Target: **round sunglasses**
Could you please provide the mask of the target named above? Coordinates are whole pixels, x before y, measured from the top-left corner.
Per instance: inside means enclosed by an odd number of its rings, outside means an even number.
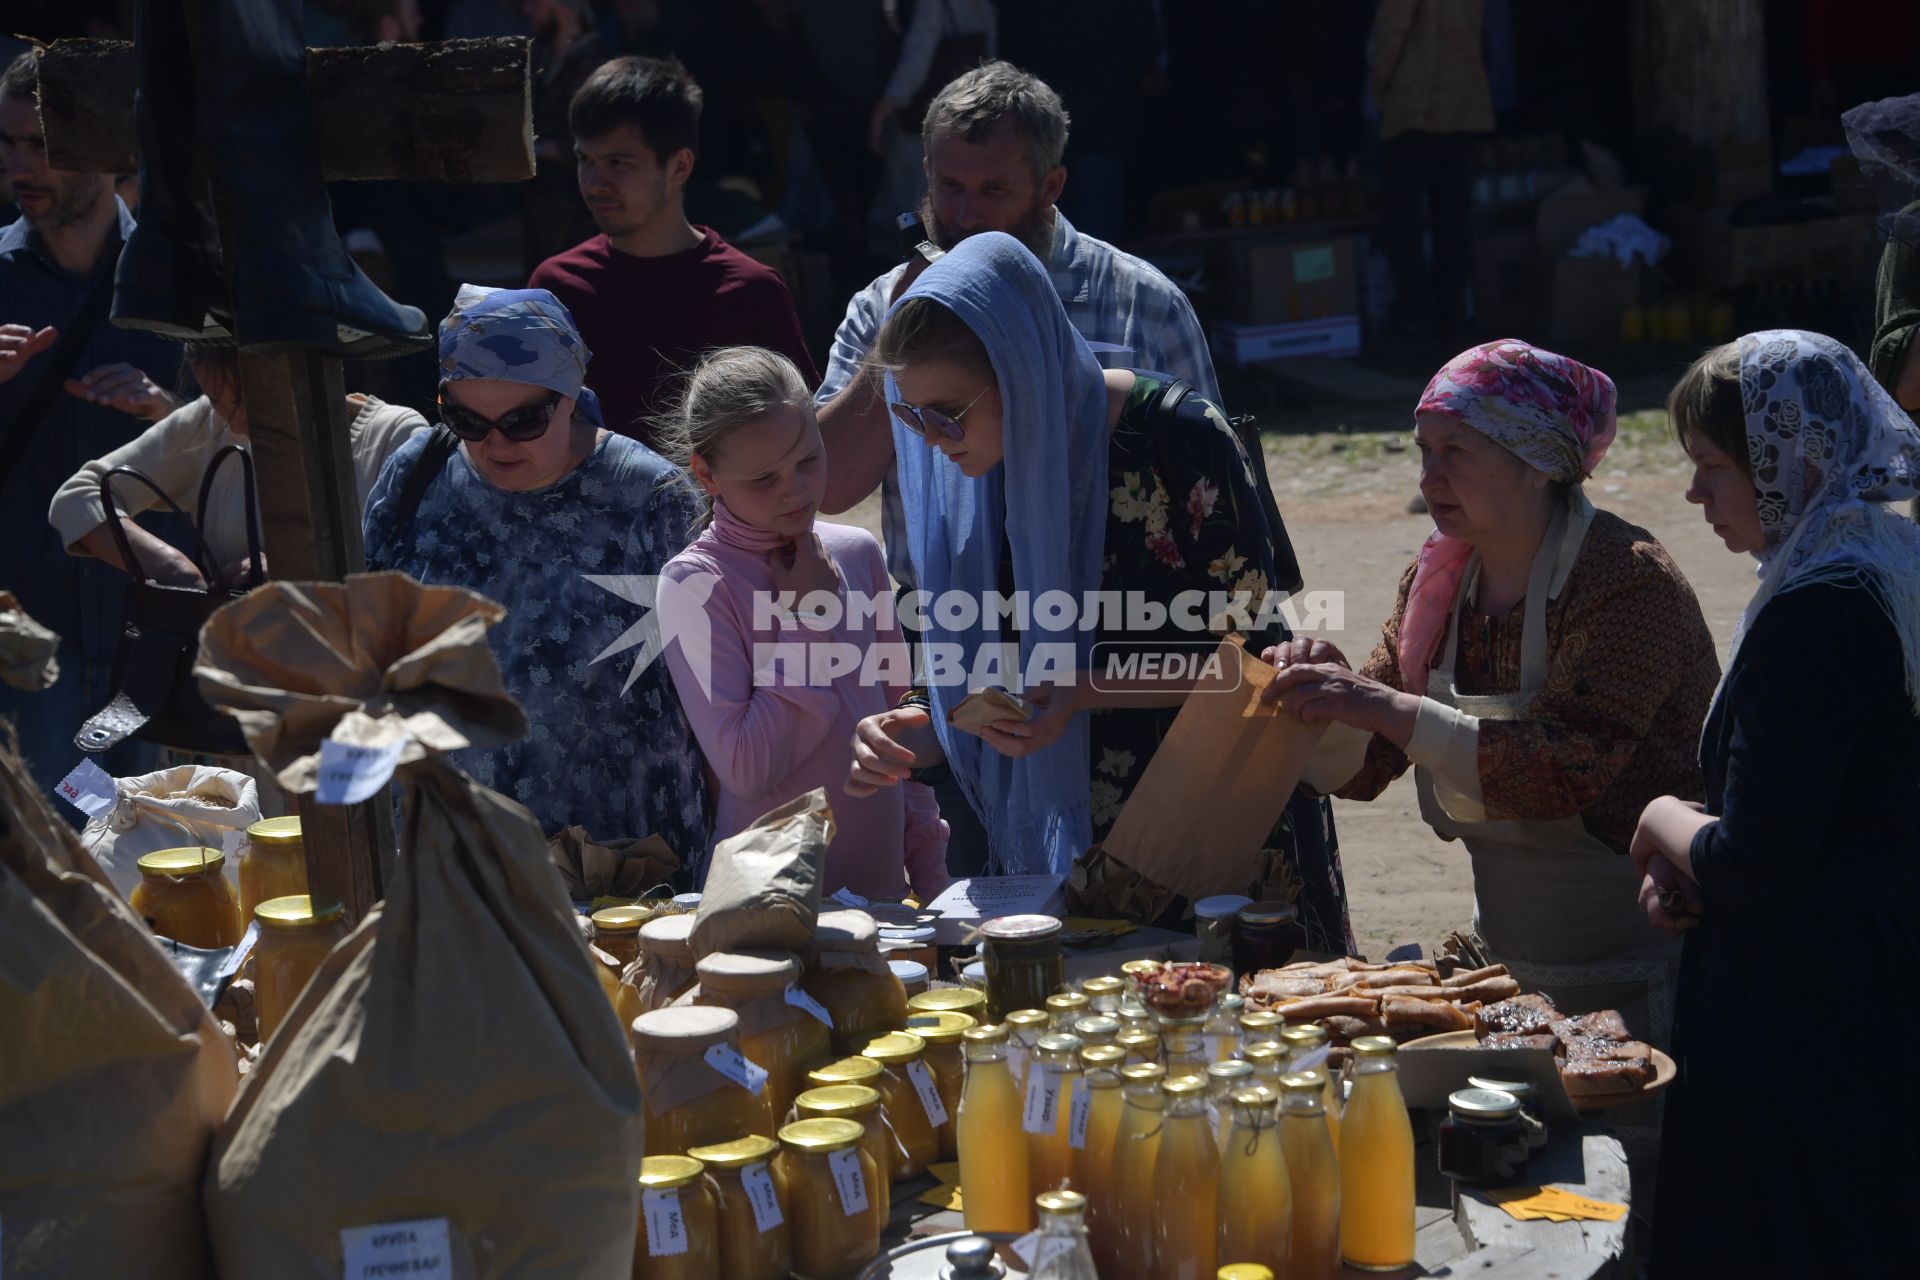
[[[440,421],[459,438],[476,443],[484,439],[491,431],[498,430],[506,440],[516,443],[524,443],[540,438],[550,428],[553,412],[562,398],[557,391],[544,401],[515,408],[492,420],[442,399],[438,403]]]
[[[915,406],[901,402],[890,403],[889,408],[894,417],[904,426],[923,438],[937,436],[956,442],[964,438],[964,431],[959,422],[986,393],[987,388],[983,388],[959,413],[950,415],[941,409]]]

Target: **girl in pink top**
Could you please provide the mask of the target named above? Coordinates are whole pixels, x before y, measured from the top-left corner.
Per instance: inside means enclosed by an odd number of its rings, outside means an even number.
[[[947,830],[930,788],[913,782],[856,800],[845,792],[859,720],[892,708],[911,680],[910,655],[889,610],[879,626],[869,602],[891,600],[891,585],[877,541],[863,529],[814,520],[826,483],[826,459],[807,387],[789,359],[757,346],[709,352],[690,375],[678,409],[661,427],[663,446],[711,500],[711,518],[688,547],[666,565],[657,606],[673,680],[716,785],[715,842],[737,833],[761,815],[817,787],[825,787],[838,830],[828,850],[822,890],[846,889],[870,898],[898,898],[909,889],[924,902],[945,887]],[[778,607],[786,592],[799,610]]]

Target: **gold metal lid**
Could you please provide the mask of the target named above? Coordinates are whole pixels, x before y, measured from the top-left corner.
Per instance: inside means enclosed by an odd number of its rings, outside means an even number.
[[[250,825],[246,832],[250,843],[265,846],[284,846],[301,844],[303,837],[301,819],[297,814],[260,820]]]
[[[1125,1082],[1133,1084],[1153,1084],[1164,1080],[1166,1073],[1165,1067],[1157,1063],[1141,1063],[1124,1066],[1119,1073]]]
[[[1091,1044],[1081,1047],[1080,1056],[1083,1065],[1089,1068],[1112,1071],[1118,1069],[1126,1062],[1127,1050],[1115,1044]]]
[[[1229,1059],[1210,1063],[1207,1067],[1206,1074],[1211,1081],[1230,1081],[1250,1076],[1254,1070],[1253,1064],[1243,1060]]]
[[[317,913],[312,907],[310,895],[301,894],[279,897],[262,901],[254,908],[254,918],[264,928],[282,931],[300,931],[319,928],[336,924],[344,918],[344,906],[340,904],[324,905]]]
[[[906,1020],[905,1030],[919,1036],[929,1045],[948,1045],[958,1043],[967,1030],[977,1025],[975,1018],[968,1013],[949,1011],[911,1012]]]
[[[1280,1037],[1289,1047],[1298,1051],[1316,1048],[1328,1042],[1330,1037],[1327,1028],[1318,1023],[1304,1023],[1285,1027],[1280,1033]]]
[[[866,1085],[846,1084],[809,1089],[796,1096],[794,1104],[802,1117],[849,1116],[869,1114],[882,1105],[883,1099],[879,1091]]]
[[[1079,1037],[1062,1033],[1041,1036],[1034,1047],[1040,1052],[1045,1054],[1071,1057],[1077,1067],[1077,1055],[1083,1043]]]
[[[591,920],[597,933],[618,934],[637,933],[641,926],[656,915],[657,908],[633,905],[602,908],[592,913]]]
[[[1397,1051],[1397,1043],[1391,1036],[1377,1035],[1357,1037],[1350,1043],[1357,1057],[1392,1057]]]
[[[884,1034],[866,1041],[861,1048],[861,1055],[884,1065],[904,1065],[920,1058],[924,1053],[926,1041],[912,1032],[901,1031]]]
[[[1281,1077],[1279,1083],[1284,1094],[1307,1093],[1317,1094],[1327,1086],[1327,1076],[1323,1071],[1317,1069],[1307,1072],[1286,1074]]]
[[[1224,1265],[1217,1270],[1215,1280],[1275,1280],[1273,1271],[1262,1264],[1244,1263]]]
[[[1052,1015],[1075,1013],[1090,1006],[1090,998],[1080,992],[1068,992],[1053,995],[1046,998],[1045,1003],[1046,1010]]]
[[[988,919],[979,926],[980,935],[991,942],[1031,942],[1058,935],[1063,927],[1060,919],[1042,914],[1018,914]]]
[[[779,1139],[783,1145],[799,1151],[822,1153],[853,1147],[864,1137],[864,1127],[856,1121],[836,1118],[816,1118],[797,1121],[779,1129]]]
[[[1139,959],[1122,964],[1121,969],[1122,974],[1130,976],[1153,972],[1165,967],[1166,962],[1152,959]]]
[[[1097,1038],[1111,1038],[1119,1034],[1120,1025],[1118,1020],[1104,1015],[1089,1015],[1076,1020],[1073,1025],[1073,1033],[1084,1039]]]
[[[674,1189],[690,1185],[704,1173],[704,1166],[700,1160],[689,1156],[662,1155],[644,1157],[638,1181],[642,1189],[655,1190]]]
[[[1032,1030],[1045,1027],[1050,1022],[1049,1015],[1043,1010],[1028,1009],[1013,1011],[1006,1016],[1005,1023],[1009,1031],[1024,1030]]]
[[[969,1028],[963,1032],[962,1038],[967,1044],[1003,1044],[1009,1039],[1008,1028],[1002,1024],[987,1024]]]
[[[766,1161],[778,1150],[778,1143],[770,1137],[754,1134],[725,1143],[690,1148],[687,1155],[710,1168],[735,1169]]]
[[[816,1087],[864,1082],[879,1077],[884,1069],[878,1061],[861,1055],[837,1060],[810,1070],[807,1075],[808,1082]]]
[[[221,850],[207,847],[184,847],[154,851],[139,857],[137,863],[139,870],[144,874],[170,878],[185,878],[219,870],[224,865],[224,856]]]
[[[1207,1081],[1201,1076],[1183,1076],[1164,1081],[1162,1086],[1163,1092],[1170,1096],[1183,1096],[1204,1093]]]
[[[931,989],[914,995],[907,1001],[909,1010],[928,1013],[951,1012],[965,1013],[984,1023],[986,999],[984,992],[971,987],[944,987]]]
[[[1250,1010],[1238,1014],[1237,1021],[1243,1030],[1265,1030],[1281,1027],[1284,1021],[1279,1014],[1265,1010]]]
[[[1130,1052],[1157,1053],[1159,1045],[1159,1037],[1153,1032],[1141,1029],[1119,1031],[1114,1039],[1114,1045]]]
[[[1084,979],[1081,984],[1081,991],[1090,998],[1120,995],[1124,990],[1125,984],[1122,978],[1109,975],[1103,975]]]
[[[1036,1204],[1041,1214],[1051,1216],[1065,1216],[1085,1214],[1088,1204],[1086,1196],[1078,1192],[1062,1188],[1040,1193],[1036,1198]]]
[[[1261,1063],[1278,1058],[1286,1052],[1285,1046],[1272,1041],[1262,1041],[1246,1046],[1242,1051],[1242,1059],[1250,1065]]]
[[[1279,1095],[1269,1087],[1262,1085],[1238,1089],[1232,1095],[1231,1099],[1234,1104],[1251,1108],[1271,1108],[1279,1099]]]

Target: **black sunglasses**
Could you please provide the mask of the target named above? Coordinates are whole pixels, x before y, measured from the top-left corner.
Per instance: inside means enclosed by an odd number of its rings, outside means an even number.
[[[528,442],[542,437],[551,425],[553,412],[563,397],[557,391],[544,401],[515,408],[495,419],[489,419],[462,407],[448,403],[443,397],[438,403],[440,421],[460,439],[478,443],[494,430],[498,430],[505,439],[517,443]]]

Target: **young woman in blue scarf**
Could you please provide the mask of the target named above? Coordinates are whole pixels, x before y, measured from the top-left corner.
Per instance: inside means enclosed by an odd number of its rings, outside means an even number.
[[[1238,593],[1254,617],[1274,581],[1273,539],[1259,500],[1251,462],[1221,410],[1190,393],[1171,414],[1159,408],[1164,376],[1104,369],[1072,326],[1042,264],[1009,235],[985,233],[968,238],[927,271],[891,311],[871,357],[886,383],[911,554],[929,605],[925,617],[929,649],[963,655],[958,671],[929,669],[924,705],[905,705],[860,723],[848,790],[854,794],[949,767],[988,830],[993,871],[1072,873],[1082,908],[1150,920],[1185,910],[1175,893],[1092,849],[1110,829],[1192,688],[1194,679],[1089,681],[1095,641],[1168,642],[1204,652],[1211,634],[1170,623],[1153,634],[1081,629],[1083,602],[1101,591],[1169,607],[1183,593]],[[1312,950],[1345,954],[1353,947],[1330,809],[1324,799],[1297,791],[1247,878],[1247,893],[1296,901]],[[991,650],[1004,654],[1007,686],[1039,670],[1049,674],[1024,692],[1039,709],[1030,720],[991,723],[978,737],[952,728],[946,713],[980,684],[980,659]],[[993,593],[1022,594],[1035,607],[1018,625],[941,603],[961,595],[977,602]],[[1278,622],[1242,638],[1256,653],[1286,637]],[[1043,596],[1056,591],[1072,608],[1049,614]]]

